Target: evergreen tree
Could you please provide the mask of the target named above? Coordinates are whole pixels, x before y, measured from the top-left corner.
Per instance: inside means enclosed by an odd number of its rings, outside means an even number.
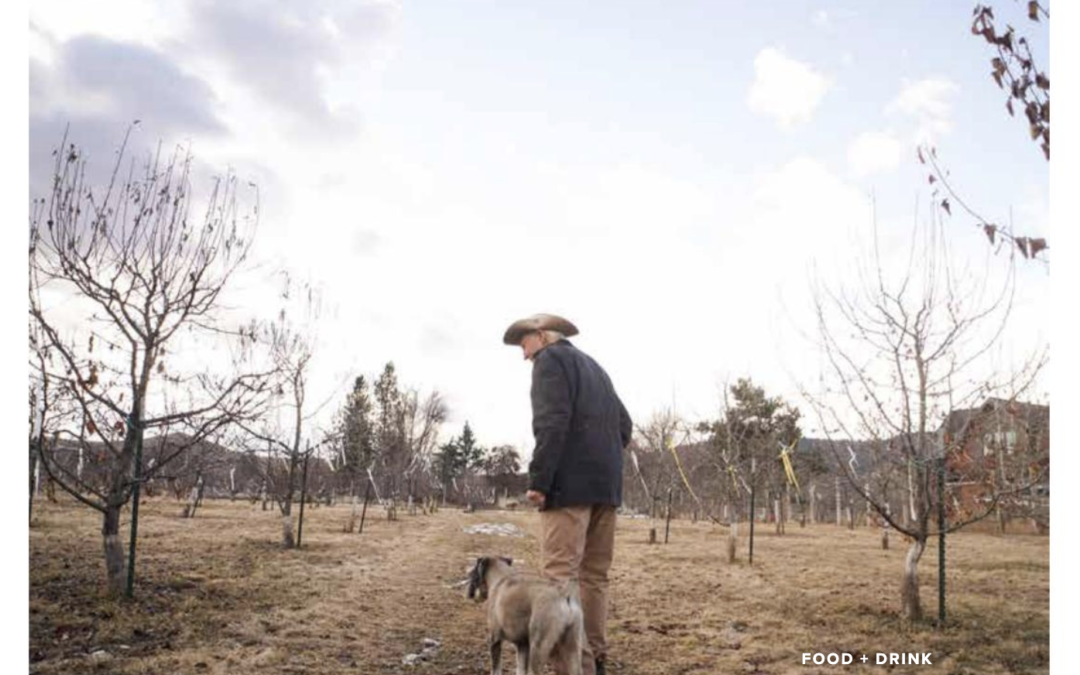
[[[480,468],[483,464],[485,452],[484,448],[477,444],[475,436],[467,421],[460,436],[441,446],[435,456],[435,467],[443,487],[445,500],[455,481],[465,478],[469,471]]]
[[[485,452],[484,448],[478,445],[468,422],[466,420],[462,433],[457,442],[459,447],[460,459],[460,471],[462,475],[468,470],[477,468],[481,462]]]
[[[443,501],[445,502],[454,480],[458,474],[458,468],[461,464],[460,457],[460,449],[456,438],[442,445],[435,455],[435,466],[443,491]]]
[[[338,413],[336,423],[339,447],[339,457],[335,460],[353,488],[362,481],[375,456],[374,420],[372,418],[373,406],[368,383],[362,375],[355,379],[353,389],[347,396],[344,404]]]
[[[756,386],[751,379],[742,378],[729,388],[734,403],[727,407],[721,420],[699,424],[699,430],[711,433],[710,443],[713,450],[727,457],[731,464],[748,475],[753,461],[759,484],[778,486],[785,480],[778,458],[781,443],[786,446],[797,441],[802,434],[799,425],[800,411],[779,397],[767,397],[763,388]]]
[[[389,493],[394,493],[398,478],[404,470],[405,453],[404,414],[403,395],[399,388],[396,372],[393,362],[388,362],[375,384],[374,389],[376,410],[374,416],[374,437],[377,459],[383,470]]]

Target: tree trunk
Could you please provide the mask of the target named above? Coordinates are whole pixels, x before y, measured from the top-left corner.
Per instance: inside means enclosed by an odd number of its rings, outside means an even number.
[[[811,485],[809,491],[809,520],[811,524],[816,524],[817,521],[816,516],[816,485]]]
[[[913,621],[921,620],[922,616],[918,575],[918,565],[926,546],[926,538],[913,540],[907,553],[901,590],[902,608],[902,615],[907,619]]]
[[[285,512],[282,518],[283,536],[282,543],[284,548],[290,549],[295,547],[295,540],[293,528],[293,521],[289,505],[287,505]]]
[[[889,550],[889,539],[890,525],[888,519],[882,518],[882,546],[883,550]],[[885,505],[885,516],[891,516],[891,506],[887,502]]]
[[[125,582],[124,549],[119,536],[120,516],[120,507],[107,506],[104,515],[102,532],[109,593],[115,596],[119,596],[124,592]]]
[[[836,518],[837,527],[842,526],[842,504],[839,478],[835,478],[835,496]]]
[[[372,482],[369,478],[366,485],[365,492],[358,533],[362,534],[364,524],[366,516],[366,512],[370,497],[370,494],[372,486]]]
[[[727,545],[727,553],[728,563],[731,564],[735,562],[737,550],[737,542],[738,522],[734,520],[731,524]]]
[[[29,496],[29,519],[32,524],[33,518],[33,505],[35,494],[37,491],[38,475],[40,458],[36,458],[34,465],[34,470],[30,473]],[[34,454],[33,448],[31,451],[32,455]]]
[[[351,533],[355,531],[356,522],[358,513],[358,497],[354,480],[350,482],[350,488],[349,492],[351,496],[352,506],[350,516],[344,531],[347,533]]]
[[[873,524],[871,518],[872,511],[871,504],[871,500],[867,498],[865,508],[865,523],[867,527],[871,527]],[[870,484],[867,482],[864,489],[867,496],[870,497],[871,495],[870,488]]]
[[[352,533],[355,531],[358,514],[359,499],[357,494],[352,494],[352,500],[351,511],[349,519],[345,529],[345,533]]]
[[[198,490],[197,486],[193,486],[190,491],[187,504],[183,508],[181,516],[184,518],[194,518],[198,500]]]
[[[905,525],[909,524],[917,518],[916,493],[914,467],[913,463],[909,461],[908,466],[908,502],[905,512]]]

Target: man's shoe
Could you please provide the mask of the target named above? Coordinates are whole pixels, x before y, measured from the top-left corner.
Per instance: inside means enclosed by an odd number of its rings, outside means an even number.
[[[595,671],[596,675],[606,675],[605,661],[601,659],[595,659]]]

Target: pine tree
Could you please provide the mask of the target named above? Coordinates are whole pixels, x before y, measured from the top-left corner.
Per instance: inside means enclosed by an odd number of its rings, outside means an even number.
[[[340,440],[340,455],[337,460],[344,475],[348,477],[351,490],[361,483],[375,456],[374,420],[372,419],[373,407],[368,383],[362,375],[355,379],[353,389],[348,395],[344,404],[338,413],[336,424]]]
[[[443,490],[443,502],[445,503],[452,484],[457,475],[457,468],[460,464],[460,451],[457,439],[453,439],[449,442],[441,445],[435,456],[435,465]]]
[[[382,467],[387,478],[389,495],[395,492],[398,478],[404,469],[402,465],[404,458],[404,434],[403,427],[404,415],[402,394],[399,388],[394,362],[388,362],[374,386],[375,402],[376,408],[374,430],[375,450],[378,462]]]
[[[468,421],[466,421],[461,435],[457,442],[459,446],[460,460],[459,470],[462,475],[468,470],[476,468],[481,462],[485,452],[484,448],[478,445],[475,438]]]

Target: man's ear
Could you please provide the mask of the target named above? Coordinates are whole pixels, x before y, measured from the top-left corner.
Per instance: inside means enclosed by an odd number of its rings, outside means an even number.
[[[513,561],[511,558],[507,557],[503,557],[501,558],[508,566],[512,565]]]

